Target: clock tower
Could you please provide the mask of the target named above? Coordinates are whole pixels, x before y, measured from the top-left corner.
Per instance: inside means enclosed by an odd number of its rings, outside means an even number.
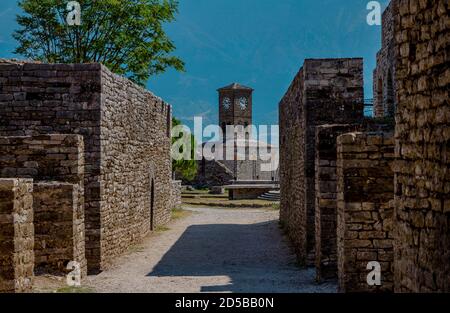
[[[252,95],[253,89],[236,83],[232,84],[219,89],[218,88],[219,98],[219,124],[222,129],[225,139],[226,137],[226,125],[241,125],[245,127],[252,124]]]

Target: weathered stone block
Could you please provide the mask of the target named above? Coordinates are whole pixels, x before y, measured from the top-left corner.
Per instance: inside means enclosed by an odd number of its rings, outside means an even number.
[[[34,244],[33,211],[33,200],[32,196],[33,188],[33,181],[30,179],[12,179],[0,178],[0,293],[5,292],[30,292],[32,289],[34,273],[34,254],[33,250]]]
[[[67,264],[72,261],[78,262],[80,266],[82,277],[86,276],[87,270],[87,264],[85,256],[85,235],[84,212],[84,202],[83,191],[78,184],[74,184],[57,182],[34,182],[33,200],[35,233],[35,239],[36,273],[43,274],[41,273],[63,274],[67,273]]]

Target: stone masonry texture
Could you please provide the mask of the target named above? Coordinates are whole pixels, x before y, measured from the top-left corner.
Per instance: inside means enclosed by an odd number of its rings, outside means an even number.
[[[316,127],[316,132],[315,189],[316,198],[315,213],[315,233],[316,253],[315,257],[316,277],[317,281],[321,281],[324,279],[331,279],[337,277],[337,252],[336,248],[337,242],[337,225],[337,175],[336,171],[337,151],[336,141],[338,136],[344,133],[357,130],[357,125],[335,125],[324,125]]]
[[[93,272],[107,268],[114,257],[125,251],[129,245],[139,241],[155,225],[167,222],[170,218],[171,172],[170,145],[171,107],[157,97],[126,79],[113,74],[100,64],[44,64],[22,63],[18,64],[0,64],[0,136],[17,136],[51,134],[77,134],[82,136],[84,141],[84,184],[86,240],[86,254],[89,269]]]
[[[33,201],[32,197],[33,187],[33,183],[32,179],[2,179],[0,181],[0,293],[7,292],[30,292],[32,289],[34,270],[34,254],[33,250],[34,244],[33,213]]]
[[[337,197],[338,201],[337,210],[337,241],[339,290],[343,292],[357,292],[392,291],[394,282],[393,263],[393,211],[392,204],[394,197],[394,174],[391,168],[394,160],[394,139],[392,133],[356,133],[341,134],[337,139]],[[381,269],[381,286],[369,286],[367,282],[367,264],[373,261],[379,262]]]
[[[354,59],[307,59],[285,94],[279,105],[280,143],[280,174],[281,202],[280,221],[294,245],[300,264],[314,264],[315,232],[315,144],[316,126],[326,124],[338,123],[349,124],[363,120],[363,59]]]
[[[6,178],[11,177],[32,178],[37,181],[54,180],[65,181],[83,186],[84,172],[84,152],[83,137],[79,135],[66,135],[54,134],[52,135],[18,136],[4,137],[0,135],[0,177]]]
[[[382,48],[377,54],[377,65],[373,73],[373,98],[374,100],[373,115],[378,118],[388,116],[393,117],[395,113],[396,103],[396,98],[395,94],[396,86],[395,74],[396,74],[395,56],[394,49],[395,45],[394,28],[394,15],[395,17],[397,7],[393,1],[392,1],[382,15]]]
[[[426,1],[422,0],[397,1],[393,3],[398,6],[395,17],[395,49],[397,68],[396,72],[398,104],[396,116],[396,147],[395,188],[397,231],[395,242],[395,291],[400,292],[450,292],[450,124],[449,96],[450,84],[450,17],[450,2],[445,0]]]
[[[54,274],[67,274],[67,264],[72,261],[79,262],[82,276],[83,278],[86,274],[87,270],[87,264],[85,256],[85,240],[83,195],[83,191],[79,185],[75,184],[56,182],[40,182],[34,183],[33,190],[33,198],[35,241],[34,249],[35,255],[35,274],[47,273]]]
[[[50,135],[22,136],[0,137],[0,177],[21,177],[34,179],[33,198],[35,241],[35,268],[37,273],[64,273],[66,264],[71,261],[76,261],[80,263],[83,276],[86,272],[84,213],[84,152],[83,137],[79,135],[67,135],[54,134]],[[46,182],[45,181],[61,180],[67,183]]]
[[[182,191],[182,181],[178,180],[172,180],[171,199],[172,203],[171,205],[171,209],[177,209],[181,208],[182,203],[182,199],[181,195]]]

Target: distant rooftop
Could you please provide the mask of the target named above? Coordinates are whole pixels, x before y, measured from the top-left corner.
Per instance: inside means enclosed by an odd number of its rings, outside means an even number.
[[[218,89],[219,90],[253,90],[252,88],[238,84],[239,83],[233,83],[231,84],[226,86]]]

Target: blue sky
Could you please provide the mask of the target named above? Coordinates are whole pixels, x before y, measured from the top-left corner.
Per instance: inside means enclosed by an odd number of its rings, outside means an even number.
[[[180,0],[179,13],[176,21],[166,26],[166,30],[177,46],[176,54],[186,62],[186,73],[180,73],[170,70],[166,73],[151,78],[147,88],[174,106],[174,115],[190,126],[195,115],[205,117],[204,123],[217,123],[218,115],[217,93],[216,89],[232,82],[237,82],[254,88],[254,124],[278,124],[278,103],[302,64],[305,58],[348,57],[363,57],[365,64],[365,90],[366,98],[372,98],[372,72],[375,66],[375,56],[381,45],[381,26],[369,26],[366,22],[368,0]],[[10,35],[16,27],[15,16],[19,11],[16,0],[1,0],[0,5],[0,57],[17,57],[12,54],[16,44]],[[390,0],[381,0],[382,10],[386,7]]]

